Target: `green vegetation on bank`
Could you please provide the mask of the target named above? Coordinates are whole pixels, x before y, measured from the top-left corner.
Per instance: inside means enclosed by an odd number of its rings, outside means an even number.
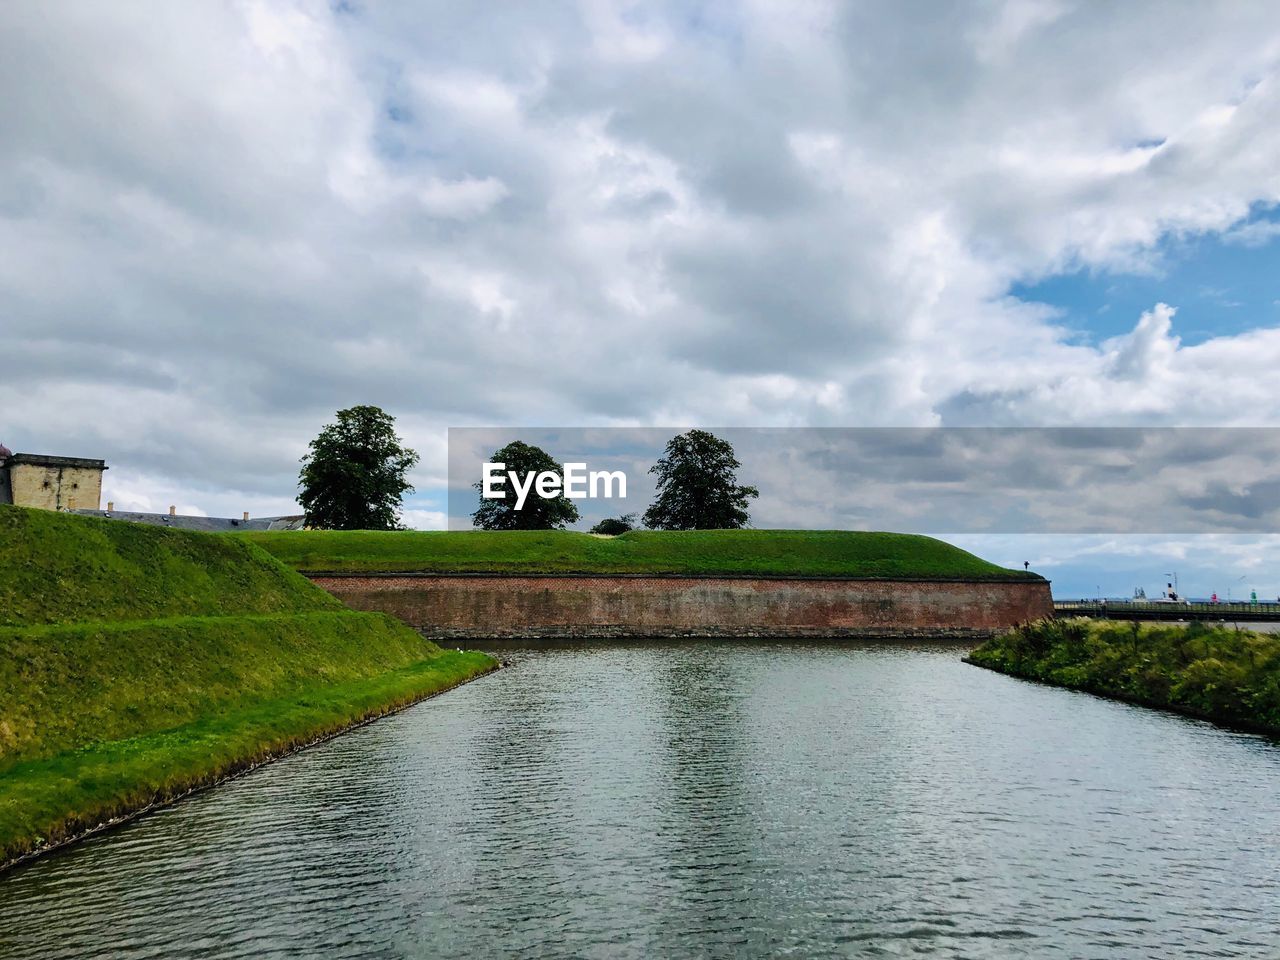
[[[97,519],[0,506],[0,832],[0,863],[211,782],[324,736],[463,682],[496,666],[485,654],[442,651],[390,616],[353,612],[257,547],[225,536],[159,529]]]
[[[564,531],[346,532],[342,531],[256,532],[237,535],[263,547],[288,565],[303,572],[387,573],[394,572],[535,574],[542,573],[726,575],[939,578],[1003,580],[1040,579],[1037,575],[999,567],[948,543],[924,536],[874,532],[772,530],[702,530],[698,531],[632,531],[611,539]]]
[[[7,759],[48,755],[98,741],[130,739],[153,731],[171,729],[243,704],[293,693],[312,694],[329,685],[378,676],[424,659],[428,649],[420,636],[389,616],[340,611],[314,613],[190,618],[0,629],[0,743],[0,755]]]
[[[1172,625],[1070,619],[1037,621],[995,638],[973,651],[967,659],[972,663],[1011,675],[1190,714],[1219,722],[1280,734],[1280,636],[1199,623]]]

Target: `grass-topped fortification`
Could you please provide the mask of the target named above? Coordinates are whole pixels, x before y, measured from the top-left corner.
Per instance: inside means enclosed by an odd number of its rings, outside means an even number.
[[[701,576],[730,575],[978,580],[1042,579],[1037,575],[1000,567],[950,544],[926,536],[873,532],[772,530],[709,530],[705,531],[635,531],[611,538],[564,531],[347,532],[323,531],[245,533],[237,535],[258,544],[290,566],[305,573],[389,573],[393,572],[543,574],[659,574]]]
[[[353,612],[262,550],[240,539],[0,506],[0,864],[174,796],[461,682],[495,666],[485,654],[442,651],[390,616]]]

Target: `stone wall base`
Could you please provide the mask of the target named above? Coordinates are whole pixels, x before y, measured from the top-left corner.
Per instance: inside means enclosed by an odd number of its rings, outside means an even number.
[[[315,575],[313,580],[355,609],[385,612],[398,617],[431,639],[520,638],[834,637],[912,639],[938,638],[981,639],[1017,624],[1053,615],[1049,582],[1041,580],[1001,581],[877,580],[736,577],[598,576],[494,576],[397,574],[377,576]]]

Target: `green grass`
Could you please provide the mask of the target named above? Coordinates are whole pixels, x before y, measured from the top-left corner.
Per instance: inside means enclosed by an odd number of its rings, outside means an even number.
[[[235,535],[263,548],[301,572],[590,573],[717,575],[722,574],[876,578],[1039,579],[1038,575],[999,567],[948,543],[924,536],[873,532],[762,530],[670,532],[634,531],[612,539],[565,531],[531,532],[339,532],[335,531],[257,532]]]
[[[205,714],[188,724],[127,739],[98,742],[80,749],[16,763],[0,771],[0,865],[47,844],[60,842],[107,820],[161,803],[280,754],[455,685],[493,668],[494,662],[484,654],[450,651],[368,678],[340,683],[318,683],[293,690],[288,696],[232,705]]]
[[[78,834],[98,824],[174,797],[291,749],[455,685],[497,666],[483,653],[444,652],[389,615],[354,612],[258,547],[236,538],[0,506],[0,864]]]
[[[246,541],[234,537],[166,529],[116,521],[0,505],[0,626],[160,618],[171,616],[293,612],[342,609],[342,604]]]
[[[0,769],[18,758],[30,758],[174,727],[262,699],[276,699],[292,691],[371,678],[434,657],[439,650],[390,616],[342,610],[316,613],[196,618],[0,629]]]
[[[969,654],[969,662],[1012,675],[1182,712],[1223,723],[1280,734],[1280,636],[1196,623],[1183,626],[1072,619],[1038,621],[993,639]]]

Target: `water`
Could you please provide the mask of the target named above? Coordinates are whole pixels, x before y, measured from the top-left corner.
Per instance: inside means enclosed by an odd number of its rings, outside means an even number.
[[[463,957],[856,956],[1027,957],[1280,956],[1280,745],[1194,721],[1005,678],[961,663],[955,646],[792,644],[605,644],[506,652],[511,668],[0,878],[0,957]]]

